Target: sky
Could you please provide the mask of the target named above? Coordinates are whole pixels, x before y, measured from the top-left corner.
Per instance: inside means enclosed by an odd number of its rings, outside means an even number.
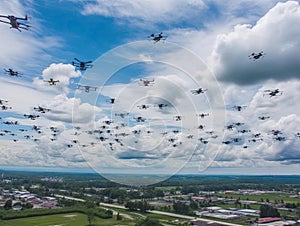
[[[104,175],[127,173],[143,173],[169,175],[178,173],[205,174],[299,174],[300,158],[300,49],[300,1],[254,0],[229,1],[209,0],[118,0],[114,1],[102,0],[77,1],[71,0],[38,1],[26,0],[1,0],[0,5],[0,15],[28,16],[28,20],[19,22],[29,25],[30,29],[21,32],[5,23],[0,23],[0,97],[1,101],[0,120],[0,169],[19,169],[69,171],[95,171]],[[93,61],[86,70],[80,70],[74,57],[84,62]],[[21,73],[21,77],[11,76],[4,70],[10,68]],[[151,34],[158,35],[161,31],[164,38],[157,42],[151,39]],[[51,78],[59,81],[52,85],[48,82]],[[38,111],[38,106],[46,108],[45,112]],[[2,22],[9,18],[1,17]]]

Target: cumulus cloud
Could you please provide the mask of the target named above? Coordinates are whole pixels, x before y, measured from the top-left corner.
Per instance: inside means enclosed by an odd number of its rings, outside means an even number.
[[[56,64],[54,63],[42,71],[42,78],[37,77],[33,79],[33,84],[39,89],[50,92],[57,93],[57,94],[62,93],[62,92],[66,94],[70,91],[68,87],[70,83],[70,78],[75,78],[81,76],[81,74],[79,71],[75,71],[75,67],[70,64],[66,64],[60,63]],[[48,81],[51,79],[58,81],[55,85],[51,85],[46,81]]]
[[[202,0],[190,0],[186,1],[182,0],[174,1],[170,0],[160,1],[144,1],[140,0],[136,1],[128,1],[120,0],[112,2],[108,0],[104,1],[97,0],[90,3],[85,4],[82,12],[84,15],[88,15],[95,14],[105,16],[107,17],[122,18],[122,20],[130,20],[134,25],[145,23],[172,23],[180,21],[185,21],[192,18],[196,18],[199,14],[206,6]]]
[[[232,32],[219,36],[214,49],[213,57],[213,66],[215,73],[219,79],[223,81],[236,83],[242,85],[254,84],[268,79],[281,80],[285,80],[293,78],[299,79],[299,65],[298,60],[300,57],[300,43],[298,38],[300,34],[300,30],[296,28],[300,20],[300,7],[298,2],[294,1],[290,1],[283,3],[279,3],[271,9],[253,26],[249,24],[237,24]],[[247,59],[249,54],[261,52],[262,51],[267,55],[255,61]]]

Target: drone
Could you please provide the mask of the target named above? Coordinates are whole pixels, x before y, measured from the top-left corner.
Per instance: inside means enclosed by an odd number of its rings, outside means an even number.
[[[6,100],[0,99],[0,105],[5,105],[3,104],[9,102]]]
[[[252,131],[250,130],[248,130],[244,129],[242,130],[238,130],[238,133],[247,133]]]
[[[18,121],[5,121],[7,122],[3,122],[3,124],[10,125],[18,125],[19,124]]]
[[[136,106],[141,110],[145,110],[149,108],[151,106],[143,104],[141,105]]]
[[[87,85],[79,85],[78,83],[77,89],[82,90],[86,91],[84,92],[89,92],[91,90],[96,91],[97,89],[97,87],[95,87]]]
[[[251,53],[248,57],[249,59],[253,59],[254,61],[257,60],[265,55],[266,54],[262,51],[258,53]]]
[[[146,86],[150,86],[154,84],[154,79],[150,80],[146,79],[140,79],[141,85]]]
[[[206,144],[209,142],[205,139],[201,137],[201,138],[198,139],[201,143]]]
[[[166,40],[167,36],[165,34],[164,36],[162,32],[161,32],[158,34],[152,33],[152,34],[148,36],[149,41],[150,40],[153,40],[154,42],[154,44],[160,41],[161,40]]]
[[[229,124],[231,125],[227,125],[226,128],[228,130],[233,130],[234,126],[233,124]]]
[[[279,136],[277,135],[281,134],[283,133],[279,130],[272,130],[269,132],[275,136]]]
[[[32,108],[36,111],[41,113],[45,113],[50,111],[51,110],[40,106]]]
[[[3,70],[12,77],[15,77],[13,76],[17,77],[21,77],[22,74],[23,76],[23,74],[17,71],[12,70],[14,69],[9,68],[8,70],[6,69]]]
[[[159,109],[164,109],[162,108],[169,106],[166,104],[160,103],[156,105]]]
[[[229,140],[225,141],[222,141],[222,143],[227,145],[231,143],[233,141],[227,141]]]
[[[111,98],[105,101],[109,103],[111,104],[114,104],[115,102],[115,98]]]
[[[146,118],[140,116],[132,118],[136,120],[136,122],[145,122],[146,120]]]
[[[198,114],[196,115],[202,118],[206,117],[204,116],[209,116],[209,113],[200,113],[202,114]]]
[[[176,116],[174,116],[174,120],[177,121],[181,121],[182,117],[183,116],[178,115]]]
[[[4,16],[5,15],[0,15],[0,17],[8,19],[9,21],[0,20],[0,22],[8,24],[9,24],[12,26],[9,28],[13,28],[19,30],[21,33],[21,29],[28,30],[30,26],[26,24],[18,22],[18,20],[22,20],[27,21],[28,19],[27,14],[24,18],[18,17],[16,17],[12,15]]]
[[[24,117],[29,118],[27,119],[36,120],[34,119],[41,117],[38,115],[33,115],[31,114],[27,115],[29,114],[24,114]]]
[[[280,89],[276,89],[274,90],[264,90],[265,93],[271,97],[275,96],[282,95],[283,91],[278,90]]]
[[[118,117],[124,118],[130,114],[128,113],[115,113],[115,116],[120,116]]]
[[[244,106],[236,105],[231,108],[234,110],[240,111],[246,108],[246,106],[242,105]]]
[[[240,138],[231,138],[232,142],[235,142],[236,143],[240,141],[242,139]]]
[[[231,123],[236,126],[241,126],[245,124],[246,123],[237,122],[233,122],[235,123]]]
[[[263,120],[269,119],[271,117],[269,116],[259,116],[258,119]]]
[[[84,62],[79,60],[80,59],[74,58],[75,61],[72,62],[72,65],[76,67],[78,69],[82,71],[84,71],[88,68],[92,68],[94,66],[90,63],[92,63],[92,61],[88,61]]]
[[[8,107],[4,105],[2,105],[1,107],[0,105],[1,110],[5,110],[12,109],[12,107]]]
[[[198,95],[205,92],[206,90],[207,92],[207,89],[199,88],[198,89],[192,90],[191,91],[192,94],[194,95]]]
[[[248,142],[250,142],[255,143],[259,141],[263,141],[263,139],[261,138],[252,138],[254,139],[249,139]]]
[[[59,80],[55,80],[52,78],[48,79],[50,80],[44,80],[44,82],[48,82],[50,86],[51,85],[56,85],[57,82],[58,84]]]
[[[272,138],[277,141],[286,141],[287,138],[282,136],[279,136]]]

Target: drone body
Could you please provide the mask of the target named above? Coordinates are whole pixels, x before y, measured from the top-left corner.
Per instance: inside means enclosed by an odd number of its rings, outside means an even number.
[[[96,91],[97,89],[97,87],[95,87],[87,85],[77,85],[77,89],[82,90],[86,91],[84,92],[89,92],[91,90]]]
[[[21,29],[28,30],[30,26],[26,24],[18,22],[18,20],[22,20],[27,21],[28,19],[26,15],[24,18],[18,17],[16,17],[12,15],[4,16],[6,15],[0,15],[0,17],[8,19],[9,21],[0,20],[0,22],[5,23],[11,25],[10,29],[11,28],[13,28],[19,30],[21,33]]]
[[[140,79],[140,84],[143,86],[152,86],[154,83],[154,79],[150,80],[146,79]]]
[[[248,58],[254,60],[254,61],[259,59],[263,57],[264,57],[265,53],[262,51],[258,53],[254,53],[254,52],[249,55]]]
[[[76,69],[79,69],[80,71],[84,71],[88,68],[92,68],[94,66],[90,63],[92,63],[92,61],[85,61],[87,62],[82,61],[78,60],[80,59],[74,58],[75,61],[72,62],[72,65],[76,67]]]
[[[51,85],[52,86],[53,85],[57,85],[55,84],[59,82],[59,80],[55,80],[52,78],[48,79],[50,80],[44,80],[44,82],[48,82],[50,86]]]
[[[207,92],[207,89],[199,88],[197,89],[191,90],[191,93],[194,95],[198,95],[205,92],[206,90]]]
[[[14,71],[14,70],[10,68],[7,70],[8,69],[4,69],[5,73],[6,73],[12,77],[21,77],[22,73],[18,72],[19,71]]]
[[[164,36],[162,32],[161,32],[158,34],[153,33],[147,37],[149,38],[147,39],[154,41],[154,44],[162,40],[166,40],[167,36],[165,34]]]
[[[277,88],[278,89],[270,90],[264,90],[264,93],[267,93],[265,94],[270,96],[269,97],[279,96],[283,94],[283,91],[282,91]]]

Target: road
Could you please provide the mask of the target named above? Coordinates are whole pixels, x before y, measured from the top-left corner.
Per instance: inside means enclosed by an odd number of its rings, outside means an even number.
[[[217,221],[216,220],[212,220],[194,217],[191,216],[178,214],[167,212],[152,210],[148,210],[147,212],[155,214],[168,216],[173,217],[181,218],[182,219],[195,220],[204,221],[202,222],[218,223],[223,225],[234,226],[239,226],[241,225],[229,223]],[[126,210],[125,206],[117,205],[114,204],[100,203],[101,206],[115,208]]]

